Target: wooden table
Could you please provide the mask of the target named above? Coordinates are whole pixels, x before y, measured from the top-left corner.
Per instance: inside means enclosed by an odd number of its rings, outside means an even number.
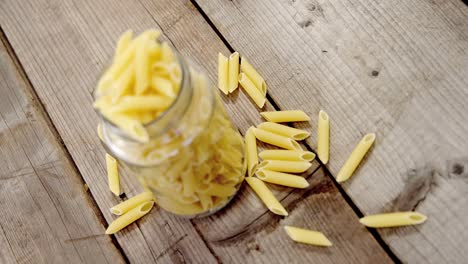
[[[375,1],[371,0],[199,0],[105,0],[101,1],[39,0],[0,0],[0,263],[217,263],[385,263],[396,262],[421,263],[467,263],[468,253],[468,9],[460,0]],[[124,195],[119,199],[108,190],[105,172],[104,152],[95,133],[98,119],[92,107],[92,92],[99,74],[111,56],[116,38],[128,28],[140,31],[149,28],[159,28],[178,50],[206,69],[212,80],[216,79],[217,52],[228,54],[235,50],[248,58],[266,80],[269,88],[267,110],[304,109],[312,118],[311,125],[302,127],[316,133],[317,112],[325,109],[331,117],[331,159],[327,167],[315,162],[308,179],[312,187],[302,191],[275,187],[275,194],[291,214],[285,219],[269,213],[250,189],[244,186],[230,206],[214,216],[195,220],[179,219],[155,207],[150,214],[114,236],[104,236],[104,229],[114,218],[107,208],[142,191],[136,181],[126,175],[122,176]],[[429,216],[424,225],[380,230],[366,229],[357,220],[365,214],[414,209]],[[368,157],[350,181],[338,185],[334,177],[358,140],[367,132],[377,132],[377,142]],[[223,99],[233,120],[242,132],[261,121],[258,110],[242,91]],[[335,244],[328,249],[292,243],[281,227],[285,225],[293,225],[323,231]],[[317,137],[313,136],[305,142],[308,148],[315,149]]]

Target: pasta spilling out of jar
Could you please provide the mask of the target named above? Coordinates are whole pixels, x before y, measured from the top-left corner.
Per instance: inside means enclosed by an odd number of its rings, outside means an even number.
[[[207,78],[205,74],[190,65],[174,51],[168,43],[157,41],[160,31],[148,30],[133,38],[132,31],[125,32],[119,39],[112,63],[99,80],[95,94],[96,98],[94,106],[102,117],[102,122],[98,129],[101,139],[109,152],[121,162],[122,167],[138,178],[142,184],[154,193],[156,203],[165,210],[181,215],[194,216],[211,213],[227,204],[237,191],[244,178],[245,170],[243,138],[230,122],[221,102]]]

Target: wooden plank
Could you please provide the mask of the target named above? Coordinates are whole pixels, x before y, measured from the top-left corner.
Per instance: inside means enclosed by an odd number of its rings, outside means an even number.
[[[0,104],[0,166],[2,170],[0,174],[0,242],[0,263],[62,263],[66,262],[77,263],[123,263],[124,259],[110,238],[102,235],[104,227],[99,218],[89,195],[83,188],[83,183],[54,134],[54,129],[49,127],[49,123],[26,81],[9,55],[4,45],[0,43],[0,93],[2,97]],[[4,42],[2,34],[0,38]]]
[[[426,224],[419,226],[379,231],[393,251],[405,262],[434,263],[462,263],[468,256],[468,252],[459,250],[459,245],[468,242],[467,221],[468,207],[464,206],[467,190],[466,180],[468,143],[465,139],[468,129],[468,110],[466,102],[468,98],[468,8],[460,1],[372,1],[368,0],[336,1],[274,1],[231,1],[212,0],[198,2],[220,32],[236,50],[248,57],[267,81],[272,97],[282,109],[302,108],[315,118],[320,109],[326,110],[331,118],[331,149],[330,170],[335,175],[360,138],[367,132],[377,132],[377,142],[367,159],[351,180],[342,185],[360,209],[366,214],[398,210],[417,210],[430,216]],[[308,142],[313,148],[316,144],[314,136]]]
[[[154,21],[158,23],[174,44],[183,54],[187,54],[211,73],[215,72],[216,51],[229,52],[192,5],[185,6],[180,2],[155,3],[147,1],[143,5],[149,13],[154,14],[153,19],[145,14],[138,3],[114,2],[86,4],[71,8],[68,2],[52,2],[47,9],[40,3],[32,8],[46,14],[53,10],[51,18],[34,15],[31,10],[19,10],[17,3],[9,3],[5,11],[6,21],[2,23],[8,36],[14,44],[18,54],[39,94],[84,177],[88,183],[106,219],[110,219],[107,209],[115,200],[107,191],[101,157],[101,152],[94,132],[95,120],[91,108],[91,91],[100,68],[104,65],[103,61],[110,57],[114,40],[126,27],[138,30],[155,26]],[[152,215],[139,222],[138,227],[133,226],[116,237],[131,260],[147,260],[148,256],[140,257],[150,249],[153,259],[163,262],[177,261],[179,257],[207,262],[211,259],[205,249],[201,249],[196,234],[191,233],[186,221],[155,210]],[[258,112],[241,92],[232,97],[224,99],[235,123],[244,131],[249,126],[260,122]],[[237,223],[230,218],[217,215],[211,218],[218,231],[223,226],[235,231]],[[374,250],[384,253],[369,233],[365,232],[359,237]],[[133,194],[138,187],[124,175],[124,186],[126,194]],[[264,209],[255,213],[261,215],[266,211],[255,196],[247,189],[249,196],[254,202],[255,207]],[[47,30],[23,19],[30,16],[48,26]],[[208,234],[211,229],[203,227],[204,220],[195,222],[202,234]],[[226,213],[241,216],[240,212],[230,208]],[[347,245],[351,251],[360,245]],[[66,21],[59,20],[65,13],[68,17]],[[237,202],[238,208],[245,208],[242,202]],[[55,42],[59,38],[61,46],[57,48]],[[53,58],[44,54],[55,52]],[[62,78],[66,71],[67,79],[66,83]],[[47,72],[46,79],[41,71]],[[20,15],[10,16],[18,11]],[[26,22],[25,30],[21,25]],[[83,86],[88,90],[84,93]],[[74,109],[69,112],[64,109]],[[350,216],[356,218],[350,211]],[[207,46],[213,47],[208,51]],[[107,17],[112,13],[112,18]],[[61,58],[73,58],[65,60]]]

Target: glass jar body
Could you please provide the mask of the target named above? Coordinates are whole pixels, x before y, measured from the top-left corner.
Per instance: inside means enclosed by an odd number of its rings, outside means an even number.
[[[245,164],[243,139],[237,130],[231,124],[216,89],[210,84],[206,75],[180,59],[182,75],[180,92],[170,108],[155,120],[145,125],[150,137],[149,142],[143,143],[137,142],[125,137],[118,128],[103,118],[101,125],[103,142],[107,150],[119,160],[124,168],[129,171],[132,176],[137,178],[144,187],[152,191],[159,206],[169,212],[191,218],[205,216],[213,213],[224,207],[237,192],[244,178],[246,168]]]

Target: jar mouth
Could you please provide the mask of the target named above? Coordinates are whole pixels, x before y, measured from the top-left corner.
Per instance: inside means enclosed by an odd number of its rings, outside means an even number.
[[[148,122],[141,124],[147,129],[154,126],[169,115],[174,112],[177,107],[180,103],[183,93],[191,92],[188,96],[189,97],[191,96],[192,92],[188,89],[186,84],[191,82],[191,78],[184,60],[177,50],[172,46],[173,53],[177,60],[178,66],[180,67],[181,75],[181,79],[178,92],[175,98],[171,103],[167,109],[154,119]],[[119,127],[110,120],[98,110],[95,110],[103,122],[111,126],[114,131],[127,140],[131,141],[138,142],[121,131]],[[175,122],[169,122],[169,125],[165,127],[156,133],[151,133],[149,137],[152,137],[160,135],[171,129]],[[184,113],[188,110],[189,104],[185,104],[182,107],[181,112]],[[98,98],[97,93],[97,85],[93,92],[93,99],[95,100]],[[102,76],[103,74],[99,75]]]

